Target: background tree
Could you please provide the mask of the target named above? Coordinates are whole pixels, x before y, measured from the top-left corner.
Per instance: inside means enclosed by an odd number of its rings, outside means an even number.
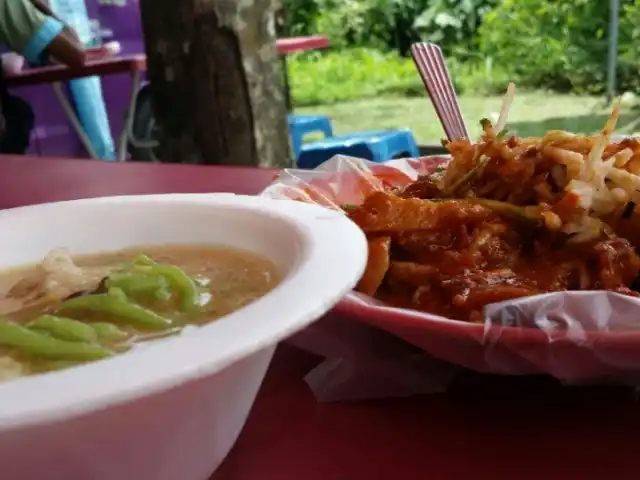
[[[160,159],[190,163],[252,165],[285,167],[291,164],[282,76],[275,46],[274,12],[278,4],[270,0],[140,0],[154,109],[160,132]]]

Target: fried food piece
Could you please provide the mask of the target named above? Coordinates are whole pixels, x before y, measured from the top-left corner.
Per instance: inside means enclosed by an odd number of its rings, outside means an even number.
[[[388,273],[390,281],[409,285],[415,287],[419,287],[425,285],[439,276],[439,270],[436,266],[430,265],[422,265],[418,263],[399,261],[392,261]]]
[[[356,287],[356,290],[373,297],[382,283],[389,267],[390,263],[390,257],[391,237],[386,237],[376,237],[368,240],[368,245],[369,253],[368,260],[365,272]]]
[[[424,176],[420,178],[415,182],[410,184],[400,191],[397,195],[403,198],[408,198],[431,199],[439,196],[441,192],[434,179],[430,176]]]
[[[621,286],[629,285],[637,276],[640,269],[640,259],[632,246],[627,240],[620,238],[615,238],[606,241],[600,242],[594,246],[594,252],[597,256],[599,283],[599,287],[608,290],[614,290]]]
[[[452,225],[457,225],[469,223],[480,223],[493,217],[494,213],[491,209],[481,205],[472,204],[463,200],[450,200],[438,202],[413,198],[404,199],[387,192],[376,192],[367,198],[363,204],[349,214],[350,218],[368,234],[398,233],[409,230],[433,230]]]
[[[481,271],[457,276],[441,282],[441,288],[450,295],[453,305],[459,308],[463,308],[468,311],[479,310],[488,304],[543,293],[543,290],[534,287],[516,276],[514,272],[509,269],[504,268],[491,271]]]
[[[631,208],[623,209],[602,219],[609,225],[610,225],[617,235],[628,240],[636,249],[640,249],[640,205],[630,205]]]

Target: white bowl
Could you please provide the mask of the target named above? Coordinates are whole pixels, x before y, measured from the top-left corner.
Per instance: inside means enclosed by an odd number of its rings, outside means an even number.
[[[266,296],[240,310],[209,325],[110,359],[58,372],[38,375],[0,384],[0,466],[8,480],[205,480],[218,467],[238,437],[278,342],[320,317],[354,286],[366,265],[367,247],[363,233],[342,214],[299,202],[222,194],[216,195],[164,195],[103,198],[39,205],[0,212],[0,269],[39,261],[52,247],[67,246],[73,254],[107,251],[136,245],[205,243],[229,245],[267,256],[286,274],[281,284]]]

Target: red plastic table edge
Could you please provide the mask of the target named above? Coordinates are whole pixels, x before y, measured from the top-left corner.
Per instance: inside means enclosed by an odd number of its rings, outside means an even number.
[[[67,81],[92,76],[101,76],[125,73],[145,72],[147,68],[146,54],[135,55],[117,56],[87,62],[82,68],[75,69],[62,65],[49,66],[27,69],[15,74],[5,76],[5,82],[8,87],[14,87]]]
[[[328,37],[320,35],[314,35],[316,36],[283,38],[277,40],[276,45],[278,52],[283,55],[298,52],[318,49],[327,48],[331,45]]]

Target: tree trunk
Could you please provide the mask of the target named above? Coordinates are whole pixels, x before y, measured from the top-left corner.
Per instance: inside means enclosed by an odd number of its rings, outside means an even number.
[[[282,167],[291,166],[285,103],[280,66],[275,46],[274,3],[270,0],[140,0],[154,109],[160,132],[160,159],[189,163],[251,165]]]

